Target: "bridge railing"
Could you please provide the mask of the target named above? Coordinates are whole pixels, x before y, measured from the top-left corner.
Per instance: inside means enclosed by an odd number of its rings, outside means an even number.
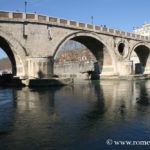
[[[121,31],[116,29],[112,29],[105,26],[101,26],[90,24],[88,24],[71,20],[68,20],[60,18],[53,17],[41,15],[34,13],[30,13],[12,12],[0,11],[0,20],[8,20],[14,21],[12,20],[19,21],[31,21],[37,22],[48,23],[60,26],[64,26],[77,29],[87,30],[97,32],[104,34],[106,34],[116,36],[129,38],[137,40],[141,40],[148,41],[150,40],[150,37],[139,35],[132,33]]]

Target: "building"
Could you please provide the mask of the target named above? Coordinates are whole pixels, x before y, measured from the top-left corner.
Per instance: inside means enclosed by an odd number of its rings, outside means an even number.
[[[133,29],[133,33],[145,36],[150,36],[150,22],[148,23],[149,22],[145,22],[142,26],[138,27],[136,27]]]
[[[61,75],[68,72],[74,74],[90,71],[94,71],[94,65],[97,61],[95,57],[90,50],[85,47],[81,46],[79,49],[79,47],[72,49],[68,49],[59,51],[59,52],[55,60],[54,67],[54,73],[56,74],[60,74],[61,72]]]
[[[91,51],[90,53],[90,50],[86,48],[81,48],[83,47],[75,49],[70,50],[68,49],[69,50],[64,50],[59,52],[56,59],[55,58],[55,62],[59,62],[70,61],[88,61],[86,60],[90,61],[94,61],[95,63],[96,59],[95,57],[92,53]]]

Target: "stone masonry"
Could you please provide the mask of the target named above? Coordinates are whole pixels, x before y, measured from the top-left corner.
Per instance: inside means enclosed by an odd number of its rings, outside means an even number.
[[[63,45],[69,40],[73,40],[79,42],[87,47],[94,55],[96,59],[99,64],[100,70],[100,75],[123,75],[125,76],[137,73],[137,66],[140,73],[145,74],[149,74],[150,72],[149,49],[150,51],[150,38],[139,35],[118,30],[79,22],[52,17],[35,14],[28,14],[16,12],[8,12],[0,11],[0,47],[6,52],[10,59],[13,65],[13,72],[14,76],[18,76],[20,78],[49,78],[53,76],[54,69],[53,69],[55,57]],[[134,62],[136,58],[138,61]]]

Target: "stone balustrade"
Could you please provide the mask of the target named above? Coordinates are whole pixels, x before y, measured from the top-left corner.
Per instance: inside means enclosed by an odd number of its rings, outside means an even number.
[[[81,30],[87,30],[103,34],[112,35],[118,37],[123,37],[136,40],[149,41],[150,41],[150,37],[138,35],[133,33],[126,32],[115,29],[107,28],[107,27],[90,24],[83,23],[71,20],[68,20],[60,18],[53,17],[41,15],[34,13],[30,13],[12,12],[0,11],[0,21],[18,21],[25,22],[23,21],[33,22],[49,24],[60,26],[64,26],[69,28],[73,28]]]

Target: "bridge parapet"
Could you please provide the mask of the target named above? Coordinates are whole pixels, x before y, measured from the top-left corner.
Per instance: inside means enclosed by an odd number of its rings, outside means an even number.
[[[108,28],[104,26],[100,26],[91,24],[88,24],[71,20],[64,19],[60,18],[53,17],[41,15],[34,13],[30,13],[12,12],[0,11],[0,21],[12,21],[25,22],[38,23],[51,24],[57,26],[61,26],[69,28],[73,28],[75,29],[91,31],[103,34],[112,35],[118,37],[123,37],[136,40],[149,41],[150,41],[150,37],[138,35],[133,33],[126,32],[115,29]]]

